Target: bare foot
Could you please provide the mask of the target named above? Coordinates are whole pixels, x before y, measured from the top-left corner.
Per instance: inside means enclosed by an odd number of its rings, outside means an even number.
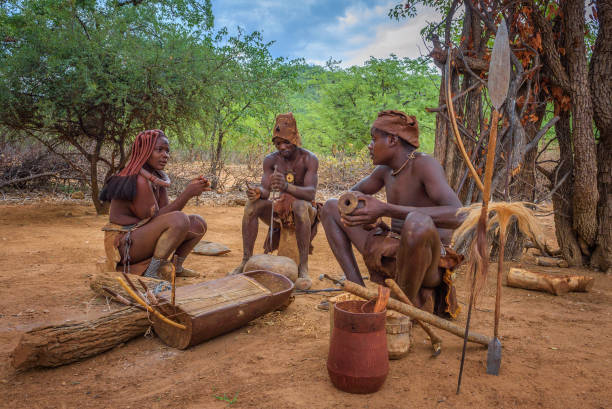
[[[296,280],[295,284],[295,288],[299,290],[308,290],[312,286],[312,282],[308,277],[302,278],[304,277],[301,277]]]
[[[242,261],[240,265],[233,270],[228,273],[227,275],[233,275],[242,274],[244,270],[244,267],[246,263],[246,261]]]
[[[310,289],[311,285],[312,287],[312,282],[308,275],[308,268],[309,267],[300,265],[298,268],[298,278],[295,283],[295,288],[301,290],[305,290]]]
[[[193,270],[184,267],[180,267],[182,268],[176,270],[176,276],[179,277],[200,277],[199,273]]]

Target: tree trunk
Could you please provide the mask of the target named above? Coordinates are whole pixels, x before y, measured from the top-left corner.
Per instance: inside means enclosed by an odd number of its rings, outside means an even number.
[[[101,202],[99,198],[99,194],[100,192],[97,177],[97,169],[98,171],[97,163],[98,159],[96,155],[92,155],[90,162],[90,179],[91,195],[94,206],[98,215],[108,214],[109,208],[108,204]]]
[[[591,261],[592,267],[597,268],[603,271],[612,272],[612,159],[612,108],[612,84],[610,80],[612,76],[612,0],[598,0],[596,4],[599,23],[599,29],[591,61],[589,76],[593,101],[594,115],[595,124],[600,134],[597,149],[598,179],[599,200],[597,213],[599,228],[597,240],[597,246]]]
[[[436,119],[436,136],[435,141],[434,156],[440,163],[443,167],[449,185],[453,190],[457,189],[463,170],[466,165],[460,155],[449,121],[441,114],[437,114]],[[439,98],[439,102],[441,106],[446,103],[445,91],[446,77],[443,72]],[[456,92],[459,81],[459,75],[451,69],[451,94]],[[456,102],[453,106],[457,107],[459,106]],[[456,115],[461,116],[460,111]]]
[[[572,223],[573,210],[570,201],[573,195],[573,166],[570,123],[570,113],[562,110],[559,114],[560,118],[555,127],[555,131],[559,145],[560,153],[560,162],[549,179],[551,184],[549,188],[553,189],[568,173],[569,175],[552,196],[554,212],[555,230],[557,241],[560,247],[562,256],[567,261],[570,266],[582,266],[582,254],[576,238]]]
[[[597,235],[597,205],[598,201],[596,149],[592,126],[593,120],[593,108],[588,78],[588,70],[584,37],[585,27],[584,8],[585,2],[571,0],[562,1],[564,15],[567,59],[570,82],[570,91],[572,111],[572,139],[574,151],[574,176],[573,195],[568,197],[572,201],[573,217],[573,227],[576,231],[582,252],[586,255],[590,256],[590,249],[594,246]]]
[[[221,158],[223,142],[224,134],[223,130],[219,130],[217,134],[217,138],[215,150],[212,152],[211,165],[210,169],[212,178],[211,183],[211,189],[216,190],[219,186],[219,181],[220,175],[222,168]]]
[[[511,143],[505,153],[506,162],[502,171],[506,174],[503,179],[505,184],[506,177],[509,178],[507,190],[510,190],[505,194],[513,201],[524,201],[533,203],[536,199],[536,159],[538,151],[537,146],[516,161],[512,154],[514,146]],[[516,260],[520,259],[524,248],[525,236],[521,233],[516,220],[513,220],[508,228],[508,231],[504,256],[506,260]],[[539,119],[534,123],[528,120],[519,135],[524,138],[522,147],[533,141],[541,127],[546,109],[546,105],[542,105],[535,113]],[[516,176],[512,176],[511,172],[516,164],[520,165],[520,170]],[[517,126],[522,126],[519,120]],[[508,161],[510,161],[510,167],[508,170]],[[525,100],[530,96],[526,95]],[[516,112],[517,117],[520,112]]]
[[[19,371],[37,367],[54,367],[78,361],[101,353],[144,333],[150,325],[147,313],[130,306],[93,320],[54,326],[46,326],[33,329],[24,334],[12,354],[11,361],[14,368]]]
[[[443,166],[447,181],[449,181],[449,174],[450,170],[446,167],[447,152],[452,146],[450,125],[441,113],[436,113],[436,125],[434,151],[434,158]],[[442,69],[441,82],[439,93],[438,107],[445,104],[445,98],[444,85],[446,82],[446,75]]]
[[[100,155],[104,136],[100,136],[96,143],[93,154],[87,156],[90,162],[90,181],[91,195],[97,214],[100,215],[109,214],[110,203],[104,203],[99,200],[99,195],[100,191],[98,181],[98,163],[100,159]]]

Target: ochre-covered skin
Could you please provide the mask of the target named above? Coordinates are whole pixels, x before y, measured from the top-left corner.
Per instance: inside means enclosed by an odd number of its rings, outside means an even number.
[[[321,219],[331,248],[348,280],[364,285],[352,248],[353,244],[366,259],[374,249],[374,241],[390,240],[395,242],[393,251],[381,262],[392,262],[395,273],[393,278],[416,306],[432,310],[432,295],[441,284],[444,271],[439,269],[441,246],[449,243],[453,229],[460,225],[456,212],[461,205],[457,196],[447,183],[442,167],[434,158],[422,153],[414,153],[416,147],[408,142],[418,129],[414,118],[392,114],[392,126],[386,129],[404,129],[402,136],[388,133],[372,127],[372,142],[368,146],[373,163],[376,167],[372,173],[357,183],[351,190],[361,193],[359,201],[364,203],[349,214],[340,214],[337,199],[327,201],[321,212]],[[381,228],[381,236],[375,231],[368,231],[381,217],[389,217],[393,220],[390,233]],[[385,188],[387,202],[383,202],[371,196]],[[383,127],[389,121],[384,117],[376,121]],[[402,127],[397,122],[404,118],[406,122]]]
[[[257,235],[259,219],[269,226],[273,203],[270,199],[271,191],[280,192],[280,198],[279,203],[275,205],[275,212],[283,213],[285,218],[291,218],[294,225],[299,254],[298,279],[297,287],[301,289],[302,281],[308,281],[308,257],[311,241],[316,233],[316,225],[310,215],[315,197],[318,180],[318,159],[314,154],[299,146],[300,142],[294,117],[290,113],[278,115],[274,130],[273,141],[277,151],[266,156],[263,163],[263,174],[260,185],[254,187],[249,186],[247,193],[248,201],[246,205],[242,222],[243,254],[243,259],[241,263],[232,273],[236,274],[242,272],[245,264],[253,254],[254,245]],[[276,246],[266,243],[266,251],[270,251]],[[274,222],[274,229],[279,229],[279,225]]]
[[[198,215],[187,215],[181,211],[191,197],[200,195],[203,191],[210,190],[208,179],[201,177],[193,179],[182,193],[170,204],[166,187],[153,183],[149,179],[139,173],[139,169],[133,169],[136,179],[134,199],[130,201],[117,199],[111,201],[109,222],[122,226],[134,225],[144,219],[151,218],[148,222],[130,233],[129,263],[135,264],[153,257],[161,259],[168,259],[172,254],[182,258],[186,257],[206,233],[206,223],[203,218]],[[162,172],[168,162],[170,149],[168,139],[161,133],[156,137],[152,152],[142,167],[155,176],[163,179]],[[125,234],[118,244],[122,264],[127,262],[125,255]],[[137,151],[133,151],[131,155],[139,155]]]

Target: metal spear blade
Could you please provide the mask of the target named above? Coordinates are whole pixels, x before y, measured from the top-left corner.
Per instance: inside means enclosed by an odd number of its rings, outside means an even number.
[[[498,28],[494,44],[491,55],[489,70],[488,85],[489,95],[495,109],[499,112],[502,105],[506,98],[509,85],[510,73],[510,51],[508,33],[505,20],[503,18]]]

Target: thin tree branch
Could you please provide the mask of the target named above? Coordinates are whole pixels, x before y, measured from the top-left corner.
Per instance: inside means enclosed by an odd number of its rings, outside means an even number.
[[[527,144],[524,151],[525,154],[529,152],[533,149],[537,147],[539,141],[546,133],[560,118],[559,116],[555,116],[543,127],[540,129],[532,141]]]
[[[483,87],[483,84],[476,82],[471,86],[463,91],[455,95],[452,99],[453,102],[456,102],[456,100],[462,97],[468,93],[478,88],[477,92],[478,91]],[[447,109],[446,103],[441,105],[435,108],[425,108],[426,111],[431,113],[436,112],[440,112]]]
[[[4,182],[0,183],[0,188],[14,184],[15,184],[35,179],[48,176],[55,176],[59,173],[57,172],[44,172],[44,173],[32,175],[25,177],[14,179]]]
[[[541,155],[542,153],[546,151],[548,147],[553,141],[557,140],[557,136],[556,135],[548,141],[540,151],[537,155],[535,159],[537,162],[537,160]]]

